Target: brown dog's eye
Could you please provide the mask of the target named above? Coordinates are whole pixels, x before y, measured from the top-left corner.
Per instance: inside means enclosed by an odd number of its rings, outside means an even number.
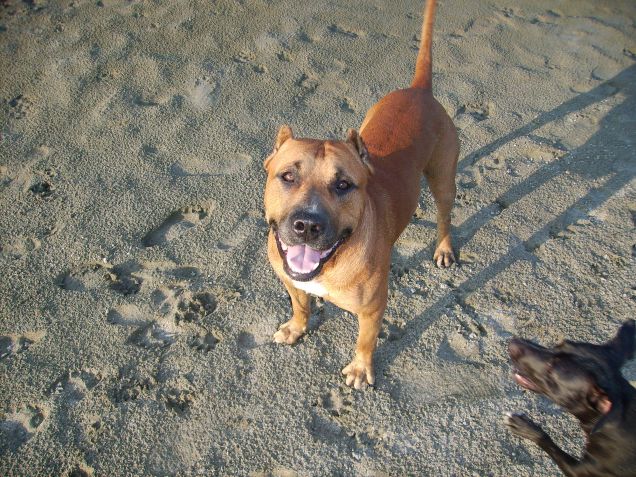
[[[352,186],[353,185],[349,182],[345,180],[341,180],[336,183],[336,189],[341,192],[349,190]]]
[[[281,175],[282,180],[286,182],[290,183],[294,182],[295,178],[293,173],[291,172],[286,172]]]

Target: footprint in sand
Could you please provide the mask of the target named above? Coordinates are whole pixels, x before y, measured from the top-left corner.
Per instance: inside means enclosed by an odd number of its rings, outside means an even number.
[[[493,114],[494,110],[494,103],[488,102],[484,103],[471,103],[460,106],[458,109],[455,116],[465,115],[469,115],[477,121],[482,121],[487,119]]]
[[[0,421],[0,434],[4,435],[0,442],[0,455],[4,454],[7,450],[11,451],[15,451],[35,435],[40,430],[42,425],[46,420],[48,416],[48,411],[44,406],[36,405],[30,405],[20,410],[6,414],[4,420]]]
[[[168,347],[175,342],[178,333],[174,324],[166,320],[152,321],[145,324],[140,327],[129,336],[127,342],[145,349],[156,349]]]
[[[4,335],[0,336],[0,361],[10,357],[11,356],[25,351],[32,345],[40,341],[44,337],[45,333],[43,332],[34,332],[30,333],[26,333],[22,335]]]
[[[244,50],[239,53],[233,57],[234,61],[238,63],[250,63],[256,59],[254,53],[248,50]]]
[[[148,233],[142,240],[145,247],[150,247],[158,245],[164,245],[176,239],[191,229],[201,224],[207,220],[214,207],[214,203],[208,203],[185,207],[174,212],[157,228]]]
[[[283,51],[278,52],[276,56],[280,61],[291,62],[293,61],[293,58],[290,52],[286,50],[281,50]]]
[[[190,338],[188,343],[190,347],[200,352],[207,353],[213,350],[220,341],[220,339],[213,333],[208,332],[206,333],[196,334]]]
[[[112,392],[112,401],[117,404],[136,400],[138,398],[144,393],[153,389],[157,386],[157,381],[155,377],[141,374],[136,372],[128,372],[124,371],[119,374],[132,374],[128,376],[121,375],[117,381],[119,385]]]
[[[364,31],[351,29],[337,24],[333,24],[328,27],[328,31],[334,34],[340,35],[344,36],[348,38],[355,39],[360,37],[364,37],[366,34]]]
[[[316,90],[320,83],[320,78],[316,74],[312,73],[303,73],[297,82],[297,86],[301,87],[304,92],[304,94],[308,94],[312,93]]]
[[[217,248],[220,250],[227,251],[237,247],[245,242],[248,238],[257,236],[259,231],[265,231],[265,223],[259,211],[250,211],[241,218],[233,229],[231,234],[217,244]]]
[[[127,342],[145,349],[160,349],[173,345],[181,333],[194,330],[195,334],[188,339],[188,344],[195,349],[206,352],[212,350],[221,339],[202,325],[204,319],[215,311],[218,305],[218,300],[213,293],[206,291],[195,293],[185,290],[178,285],[161,287],[151,293],[151,299],[156,309],[155,312],[145,312],[133,304],[125,304],[117,306],[109,310],[106,317],[108,323],[127,327],[136,328],[128,337]]]
[[[136,305],[128,304],[123,304],[109,310],[106,318],[108,323],[126,326],[141,326],[147,322],[146,317],[140,309]]]
[[[188,91],[188,96],[189,100],[194,107],[201,110],[207,109],[213,106],[218,100],[220,93],[220,83],[212,78],[204,77],[196,80],[193,85]]]
[[[8,101],[8,104],[10,108],[9,113],[9,117],[13,119],[24,119],[31,112],[33,108],[33,104],[32,100],[28,97],[22,94],[21,94]]]
[[[565,239],[563,240],[571,239],[575,235],[580,232],[582,228],[592,225],[592,221],[586,218],[581,218],[563,228],[556,228],[550,231],[550,238],[555,239]]]
[[[90,369],[84,369],[79,371],[69,371],[64,374],[49,387],[49,396],[61,396],[64,403],[68,405],[78,403],[99,384],[106,378],[102,372]]]
[[[564,156],[568,151],[546,144],[532,142],[527,146],[520,148],[519,153],[524,156],[534,161],[546,163],[551,162]]]
[[[384,339],[390,342],[400,340],[405,333],[405,322],[402,320],[397,320],[389,316],[385,318],[386,327],[383,326],[379,334],[379,338]]]
[[[311,434],[317,438],[330,440],[334,438],[343,438],[346,436],[352,437],[353,433],[348,432],[343,426],[342,418],[351,412],[352,408],[352,402],[351,397],[347,390],[339,389],[332,389],[330,392],[320,397],[316,405],[309,428]]]
[[[84,463],[77,464],[69,473],[67,477],[91,477],[95,475],[93,468]]]
[[[479,186],[483,181],[482,175],[478,166],[476,165],[471,165],[459,173],[458,182],[461,187],[465,189],[472,189]]]
[[[481,263],[482,260],[480,256],[476,253],[471,252],[467,250],[462,250],[459,255],[459,259],[460,263],[464,266],[468,266]]]
[[[4,165],[0,165],[0,185],[5,185],[11,182],[12,178],[8,167]]]
[[[217,302],[215,296],[208,292],[193,294],[191,297],[186,294],[177,306],[177,311],[175,315],[175,319],[177,324],[184,322],[194,323],[198,322],[215,311],[217,307]]]
[[[354,102],[349,98],[345,97],[342,101],[340,107],[342,111],[351,113],[355,113],[357,108]]]
[[[177,414],[182,416],[188,413],[189,410],[195,401],[196,395],[195,391],[186,387],[174,387],[161,392],[161,397],[164,401],[167,407]]]
[[[47,200],[52,198],[54,191],[55,187],[50,181],[46,180],[40,180],[35,183],[29,187],[29,191],[37,198]]]
[[[499,170],[504,168],[506,164],[505,159],[498,155],[494,155],[486,157],[481,162],[486,170]]]
[[[18,259],[33,251],[38,250],[41,246],[41,242],[36,238],[27,238],[21,237],[12,241],[12,242],[0,245],[0,256],[9,258]]]
[[[448,334],[447,341],[440,344],[437,355],[443,359],[454,360],[458,357],[471,360],[478,360],[480,352],[480,344],[476,334],[468,336],[461,328],[456,331]]]
[[[333,389],[328,393],[322,396],[317,405],[323,408],[331,415],[337,417],[347,414],[352,411],[352,402],[350,393],[346,390],[341,389]]]
[[[138,293],[141,288],[142,282],[141,278],[133,274],[135,270],[126,265],[113,266],[106,262],[101,263],[97,262],[82,265],[72,269],[58,277],[58,285],[65,290],[82,292],[107,287],[126,296]]]
[[[299,474],[295,471],[291,469],[282,466],[278,466],[270,470],[262,472],[251,472],[249,477],[299,477]]]

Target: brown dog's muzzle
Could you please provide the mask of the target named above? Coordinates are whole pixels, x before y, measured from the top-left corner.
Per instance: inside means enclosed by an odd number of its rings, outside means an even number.
[[[283,260],[284,269],[288,276],[297,281],[308,281],[316,277],[321,271],[323,266],[334,254],[336,250],[350,234],[350,230],[346,230],[342,233],[338,234],[335,226],[325,210],[319,207],[313,206],[310,208],[298,209],[294,211],[279,224],[274,223],[272,226],[280,255]]]
[[[290,214],[288,218],[281,224],[279,233],[282,240],[288,245],[307,245],[316,250],[325,250],[331,247],[336,240],[336,236],[333,225],[324,211],[311,211],[300,209]]]

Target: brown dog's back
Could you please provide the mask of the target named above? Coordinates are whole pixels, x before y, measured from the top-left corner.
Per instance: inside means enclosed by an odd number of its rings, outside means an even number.
[[[387,185],[392,194],[380,206],[386,206],[391,216],[389,227],[392,231],[392,241],[396,240],[409,221],[417,205],[420,193],[420,178],[423,172],[431,180],[441,177],[454,178],[459,148],[455,127],[444,109],[432,95],[432,36],[436,2],[429,0],[425,7],[421,41],[413,79],[409,88],[394,91],[385,96],[369,110],[361,127],[360,132],[370,154],[374,173],[369,185],[370,194],[384,196],[383,190]]]

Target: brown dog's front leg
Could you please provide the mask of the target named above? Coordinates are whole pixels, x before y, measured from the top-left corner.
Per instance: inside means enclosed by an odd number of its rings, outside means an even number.
[[[351,363],[344,368],[342,372],[346,377],[346,385],[352,386],[356,389],[361,389],[365,383],[369,385],[374,385],[373,354],[377,344],[377,338],[380,330],[381,322],[384,311],[385,305],[380,310],[370,313],[362,313],[358,314],[359,330],[355,356]]]
[[[311,297],[305,292],[285,283],[285,286],[289,294],[292,304],[293,315],[291,319],[279,327],[279,329],[273,336],[275,342],[279,343],[294,344],[306,331],[307,325],[311,310]]]

